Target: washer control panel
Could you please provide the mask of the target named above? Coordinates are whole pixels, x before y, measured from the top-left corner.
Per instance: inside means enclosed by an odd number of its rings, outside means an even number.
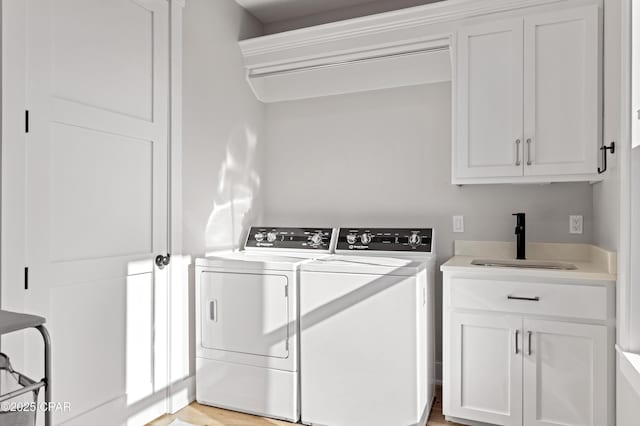
[[[249,231],[245,245],[245,248],[265,248],[278,249],[301,250],[330,250],[333,228],[305,228],[283,227],[259,227],[253,226]]]
[[[426,252],[430,253],[432,249],[433,228],[340,228],[338,234],[336,250],[359,251],[381,251],[388,252],[399,251]]]

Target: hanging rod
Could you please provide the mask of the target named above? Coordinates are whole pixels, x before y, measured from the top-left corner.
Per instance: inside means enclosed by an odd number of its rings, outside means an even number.
[[[276,75],[281,75],[303,71],[323,69],[350,64],[354,64],[383,59],[392,58],[411,56],[426,53],[445,51],[449,51],[449,46],[439,46],[441,47],[426,48],[389,54],[382,54],[373,56],[369,56],[364,58],[350,59],[323,64],[304,66],[279,70],[263,72],[256,72],[250,71],[249,77],[253,78],[266,77]]]

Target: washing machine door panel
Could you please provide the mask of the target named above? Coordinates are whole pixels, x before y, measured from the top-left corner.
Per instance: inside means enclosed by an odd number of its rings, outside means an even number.
[[[300,284],[301,346],[301,411],[303,424],[346,426],[366,426],[411,425],[419,422],[424,408],[420,386],[423,373],[425,328],[426,324],[423,288],[414,276],[323,273],[303,271]]]
[[[204,271],[201,277],[200,297],[201,321],[201,343],[204,348],[278,358],[287,358],[289,354],[288,347],[288,325],[289,321],[288,294],[288,279],[286,275],[254,274]]]

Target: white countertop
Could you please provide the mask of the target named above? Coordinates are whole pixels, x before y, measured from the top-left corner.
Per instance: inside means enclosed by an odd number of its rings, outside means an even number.
[[[526,245],[527,260],[563,262],[570,263],[577,267],[572,270],[559,270],[482,266],[470,264],[475,259],[511,260],[515,259],[515,244],[511,242],[455,241],[454,256],[441,266],[442,272],[486,272],[495,275],[519,275],[531,277],[555,278],[577,280],[616,281],[616,254],[589,244],[530,243]]]

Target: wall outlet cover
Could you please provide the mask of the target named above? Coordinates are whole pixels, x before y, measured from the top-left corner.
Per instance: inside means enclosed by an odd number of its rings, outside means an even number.
[[[453,232],[456,233],[460,233],[464,232],[464,217],[461,215],[455,215],[457,216],[453,216]]]
[[[569,230],[570,234],[582,234],[583,232],[583,216],[581,215],[570,215],[570,228]]]

